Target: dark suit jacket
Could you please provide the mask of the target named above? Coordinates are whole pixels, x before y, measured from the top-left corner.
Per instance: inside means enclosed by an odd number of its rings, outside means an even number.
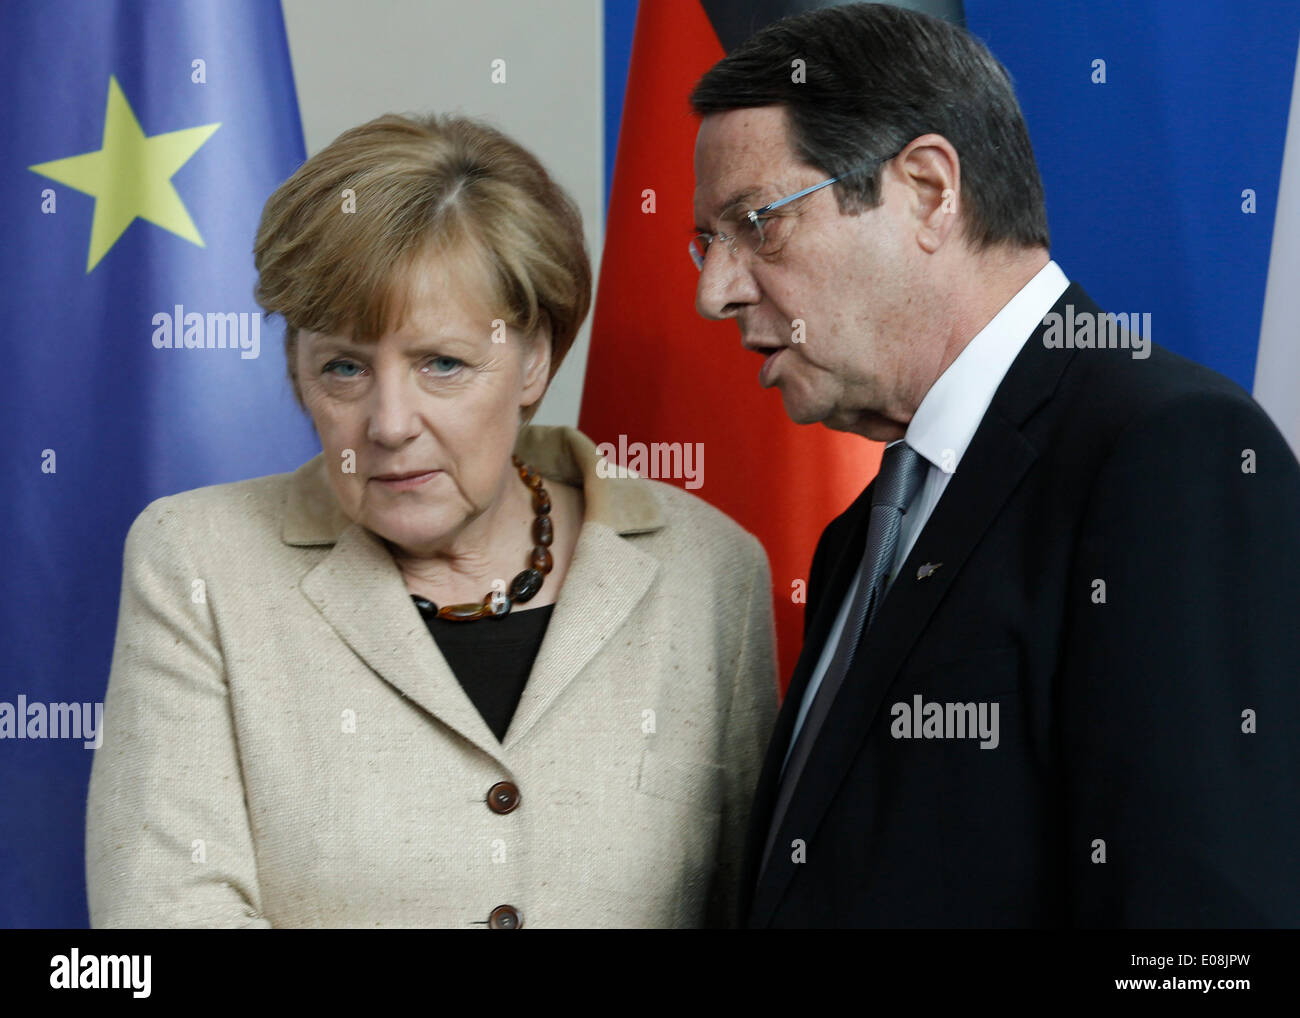
[[[998,927],[1005,926],[1195,927],[1300,925],[1300,600],[1300,466],[1259,405],[1230,380],[1157,346],[1144,361],[1125,351],[1047,349],[1042,325],[1013,361],[955,474],[882,604],[813,749],[763,874],[757,873],[795,712],[864,548],[872,487],[822,533],[809,576],[804,644],[758,786],[747,851],[750,926]],[[999,744],[987,750],[974,739],[895,739],[893,707],[918,695],[926,702],[999,704]],[[1053,310],[1100,311],[1076,283]],[[918,580],[925,563],[942,565]]]

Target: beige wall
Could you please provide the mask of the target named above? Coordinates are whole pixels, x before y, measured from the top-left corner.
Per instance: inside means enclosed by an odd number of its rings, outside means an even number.
[[[454,112],[484,118],[530,149],[577,202],[583,214],[594,269],[598,268],[603,226],[603,32],[601,0],[364,0],[282,0],[307,150],[313,154],[345,129],[387,112]],[[536,423],[576,425],[589,339],[589,319],[535,418]],[[505,60],[505,84],[492,83],[492,61]]]

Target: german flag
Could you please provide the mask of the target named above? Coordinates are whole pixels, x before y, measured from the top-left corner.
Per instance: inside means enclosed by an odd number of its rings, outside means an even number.
[[[701,319],[694,308],[697,274],[687,250],[693,223],[693,153],[698,124],[687,99],[696,81],[731,49],[775,19],[830,4],[793,0],[753,3],[718,0],[642,0],[637,15],[612,184],[579,426],[597,444],[701,443],[705,456],[702,486],[693,490],[761,539],[771,562],[782,686],[792,673],[802,642],[803,594],[812,555],[822,529],[873,480],[883,446],[818,426],[796,426],[786,416],[778,389],[762,390],[757,381],[760,359],[741,348],[738,326]],[[929,5],[928,12],[951,16],[953,4]],[[683,485],[687,478],[662,478]]]

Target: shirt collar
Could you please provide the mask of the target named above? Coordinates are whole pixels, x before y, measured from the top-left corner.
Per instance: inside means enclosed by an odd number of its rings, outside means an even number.
[[[601,458],[593,442],[576,429],[556,426],[529,426],[522,429],[514,451],[544,477],[582,486],[586,505],[584,523],[605,524],[619,534],[645,533],[662,528],[666,522],[651,481],[633,476],[601,476],[596,466]],[[351,522],[338,505],[326,471],[322,452],[292,473],[282,527],[282,540],[291,545],[333,544]]]
[[[951,474],[957,468],[998,388],[1020,350],[1070,283],[1056,262],[1050,260],[1002,308],[966,346],[929,389],[913,416],[904,437],[909,445],[939,469]]]

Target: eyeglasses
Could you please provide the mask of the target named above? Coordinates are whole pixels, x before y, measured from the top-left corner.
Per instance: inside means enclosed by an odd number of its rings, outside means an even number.
[[[727,210],[719,220],[719,230],[714,233],[700,233],[691,238],[689,245],[690,256],[697,270],[702,271],[709,250],[713,242],[720,240],[726,242],[732,255],[736,254],[738,245],[742,245],[758,254],[770,253],[768,247],[769,237],[763,225],[777,209],[839,181],[841,177],[835,176],[756,209],[748,210],[736,209],[738,215]],[[885,163],[901,153],[901,149],[868,165]]]
[[[692,261],[697,269],[702,271],[705,259],[713,242],[719,240],[726,242],[733,256],[739,244],[757,253],[763,253],[768,240],[763,223],[776,210],[798,199],[813,193],[838,181],[840,177],[833,177],[754,210],[735,209],[738,214],[725,213],[719,220],[719,231],[712,233],[699,233],[690,240],[689,249]]]

